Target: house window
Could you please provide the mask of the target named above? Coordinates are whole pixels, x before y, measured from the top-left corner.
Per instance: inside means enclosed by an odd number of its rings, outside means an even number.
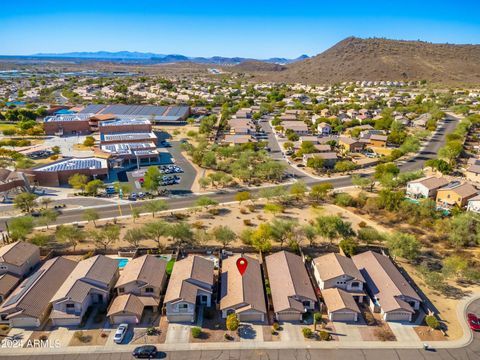
[[[310,307],[310,301],[303,301],[302,304],[304,307]]]
[[[71,303],[67,303],[66,306],[67,309],[71,309],[75,307],[75,305]]]
[[[125,290],[122,286],[121,288],[118,288],[118,291],[120,294],[125,292]]]
[[[358,282],[352,282],[351,285],[351,287],[359,287],[360,283]]]
[[[153,293],[154,291],[155,290],[151,287],[147,287],[146,289],[145,287],[145,293]]]
[[[188,311],[188,304],[179,304],[178,307],[179,312],[184,312]]]

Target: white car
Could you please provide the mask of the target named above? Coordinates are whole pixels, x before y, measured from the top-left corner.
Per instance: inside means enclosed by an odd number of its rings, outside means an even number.
[[[120,344],[123,340],[128,330],[128,324],[120,324],[116,331],[113,339],[115,343]]]

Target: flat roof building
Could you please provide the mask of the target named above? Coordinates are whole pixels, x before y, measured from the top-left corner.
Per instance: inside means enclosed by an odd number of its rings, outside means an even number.
[[[91,114],[58,114],[60,115],[47,116],[44,120],[43,127],[44,125],[44,130],[47,135],[55,135],[59,136],[66,135],[91,134],[90,120]]]

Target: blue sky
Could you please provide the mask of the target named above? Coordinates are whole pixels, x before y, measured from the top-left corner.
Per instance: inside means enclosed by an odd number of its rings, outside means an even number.
[[[347,36],[376,37],[456,43],[480,43],[480,1],[405,0],[396,2],[385,0],[381,1],[319,0],[276,1],[246,0],[239,1],[141,0],[96,0],[65,1],[42,0],[2,1],[0,12],[0,55],[22,55],[45,52],[98,51],[117,51],[124,50],[195,56],[237,56],[263,58],[276,56],[295,57],[303,54],[314,55],[326,49]]]

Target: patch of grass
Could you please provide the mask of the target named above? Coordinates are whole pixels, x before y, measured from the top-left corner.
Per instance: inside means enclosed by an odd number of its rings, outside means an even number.
[[[175,259],[173,258],[169,260],[166,266],[166,274],[170,276],[173,270],[174,265],[175,261]]]

